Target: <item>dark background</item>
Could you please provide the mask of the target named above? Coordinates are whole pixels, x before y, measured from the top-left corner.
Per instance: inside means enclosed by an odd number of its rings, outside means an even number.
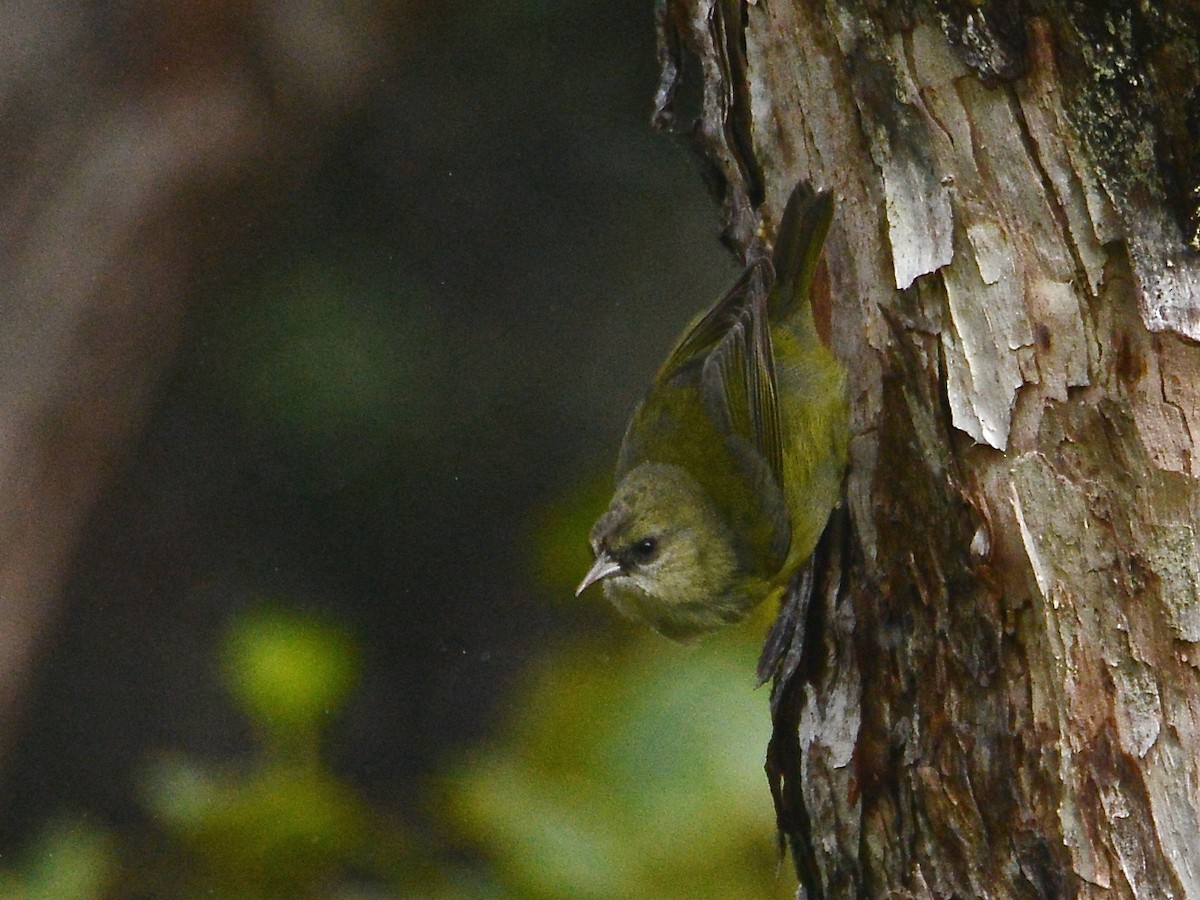
[[[265,602],[335,618],[355,636],[362,650],[362,685],[329,734],[331,764],[375,801],[422,822],[421,782],[505,720],[513,679],[530,662],[579,633],[628,631],[593,593],[576,601],[568,583],[536,574],[586,563],[586,525],[558,538],[582,556],[547,564],[544,532],[556,509],[594,505],[609,477],[625,418],[680,327],[730,281],[734,262],[719,244],[717,215],[684,137],[655,134],[648,125],[657,76],[650,0],[568,1],[392,7],[373,56],[377,68],[355,106],[289,151],[309,158],[304,178],[260,186],[263,201],[220,223],[225,240],[194,274],[186,337],[143,436],[91,515],[51,637],[42,650],[19,741],[7,759],[0,791],[0,849],[20,848],[53,815],[124,827],[146,816],[135,791],[140,766],[165,749],[216,761],[248,752],[254,738],[220,683],[215,650],[232,613]],[[99,41],[120,41],[132,14],[121,3],[92,14]]]

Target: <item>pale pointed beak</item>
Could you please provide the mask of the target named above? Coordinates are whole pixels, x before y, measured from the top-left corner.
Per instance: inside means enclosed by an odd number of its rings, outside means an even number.
[[[576,597],[588,587],[594,583],[621,571],[621,565],[605,553],[601,553],[576,590]]]

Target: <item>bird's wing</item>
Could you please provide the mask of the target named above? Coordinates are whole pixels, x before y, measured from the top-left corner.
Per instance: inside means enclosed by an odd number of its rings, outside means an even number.
[[[660,369],[655,381],[663,381],[691,362],[701,360],[724,339],[731,327],[743,317],[746,309],[755,299],[766,297],[774,280],[774,273],[771,261],[764,257],[751,263],[725,295],[687,329]]]
[[[747,308],[755,298],[765,298],[774,278],[771,261],[763,257],[749,266],[725,295],[690,324],[659,370],[646,396],[631,416],[618,460],[616,476],[618,481],[628,471],[651,454],[662,461],[686,450],[675,445],[679,439],[675,429],[680,419],[688,419],[689,414],[677,408],[688,403],[688,385],[697,386],[709,355],[725,338],[729,331],[745,314]],[[721,402],[717,416],[706,402],[705,411],[720,434],[728,435],[730,416]]]
[[[709,415],[726,436],[727,445],[753,492],[764,531],[761,544],[780,564],[786,555],[791,537],[791,526],[784,490],[783,444],[774,357],[766,312],[767,292],[760,292],[751,297],[745,307],[704,361],[700,381],[702,398]]]
[[[617,480],[645,459],[677,463],[689,468],[712,492],[729,515],[743,519],[737,527],[750,546],[767,555],[755,567],[769,570],[782,562],[790,545],[791,525],[784,493],[782,435],[773,351],[766,309],[774,275],[772,264],[766,258],[752,263],[726,295],[690,326],[660,370],[648,394],[632,415],[618,461]],[[681,431],[680,422],[692,423]]]
[[[782,441],[774,362],[767,311],[767,301],[774,279],[774,268],[768,259],[762,258],[750,264],[730,290],[686,331],[658,373],[655,384],[663,384],[691,365],[701,364],[701,388],[707,412],[723,431],[746,441],[760,454],[780,486],[783,482]]]
[[[783,485],[783,450],[774,356],[766,313],[766,292],[752,296],[704,361],[701,377],[701,390],[708,413],[729,435],[749,443],[759,454],[781,490]]]

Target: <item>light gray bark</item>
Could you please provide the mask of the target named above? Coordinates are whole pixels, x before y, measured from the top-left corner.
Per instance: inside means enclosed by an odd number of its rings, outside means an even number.
[[[1195,252],[1200,173],[1190,129],[1196,130],[1198,16],[1193,5],[1041,4],[1034,16],[1018,2],[879,4],[801,0],[669,0],[660,7],[668,89],[674,61],[695,56],[705,85],[698,145],[719,172],[731,243],[744,246],[764,220],[769,231],[797,178],[834,190],[840,205],[827,251],[833,288],[835,346],[851,370],[854,440],[848,492],[857,552],[838,598],[825,600],[821,666],[806,688],[800,727],[803,783],[819,877],[807,887],[813,896],[1200,897],[1200,543],[1196,531],[1200,467],[1200,265]]]

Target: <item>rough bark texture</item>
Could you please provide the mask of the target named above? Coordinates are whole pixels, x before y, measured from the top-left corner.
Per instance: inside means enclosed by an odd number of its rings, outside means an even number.
[[[696,137],[724,202],[730,243],[745,247],[761,224],[770,232],[793,182],[802,177],[834,190],[841,203],[829,244],[836,348],[851,367],[855,441],[848,489],[856,555],[836,597],[825,599],[817,664],[799,702],[800,772],[812,833],[807,890],[811,896],[1026,897],[1200,897],[1200,543],[1199,538],[1200,312],[1197,5],[943,0],[881,4],[858,0],[665,0],[659,5],[664,73],[658,121],[681,126],[675,90],[689,74],[703,81]]]

